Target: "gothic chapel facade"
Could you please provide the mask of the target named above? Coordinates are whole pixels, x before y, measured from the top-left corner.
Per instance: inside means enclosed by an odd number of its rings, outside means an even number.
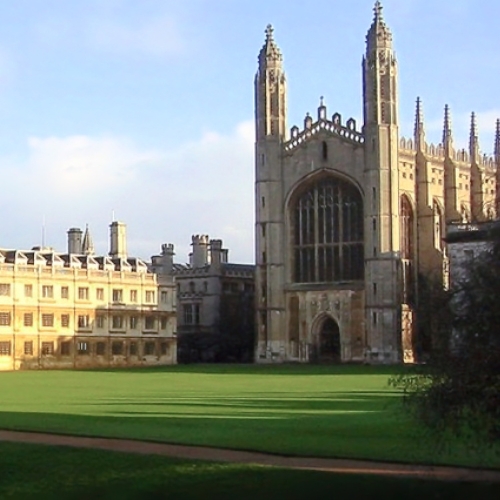
[[[352,118],[344,123],[339,113],[329,117],[322,101],[316,118],[306,115],[303,130],[295,126],[287,131],[286,82],[281,53],[274,39],[271,25],[266,32],[266,41],[260,53],[255,84],[256,112],[256,238],[257,362],[335,362],[364,361],[377,363],[414,362],[419,341],[415,318],[416,284],[419,276],[436,272],[446,280],[447,268],[446,248],[443,242],[446,223],[459,220],[484,220],[495,217],[499,207],[498,193],[500,165],[500,124],[498,120],[494,158],[481,156],[474,113],[472,119],[469,150],[454,150],[448,106],[446,107],[442,143],[436,146],[426,142],[420,100],[417,104],[414,137],[406,140],[398,134],[398,68],[392,44],[392,35],[383,18],[380,2],[376,2],[374,20],[368,32],[363,67],[364,122],[361,128]]]

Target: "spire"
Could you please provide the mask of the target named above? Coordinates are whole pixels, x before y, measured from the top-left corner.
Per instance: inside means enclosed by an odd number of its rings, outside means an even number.
[[[417,150],[423,150],[425,143],[425,133],[423,117],[423,109],[420,97],[417,97],[416,104],[415,120],[414,131],[414,137]]]
[[[392,34],[385,22],[382,14],[383,8],[381,2],[377,0],[374,6],[374,18],[367,35],[367,54],[377,48],[392,48]]]
[[[451,119],[450,112],[448,104],[445,105],[444,116],[443,137],[442,142],[444,149],[448,157],[452,149],[453,139],[452,134]]]
[[[83,239],[82,246],[82,253],[86,255],[92,255],[95,253],[93,241],[89,230],[88,224],[87,224]]]
[[[496,124],[495,142],[494,151],[495,159],[497,164],[500,164],[500,119],[497,119]]]
[[[280,50],[274,39],[274,29],[272,25],[268,24],[265,31],[266,39],[264,44],[260,52],[259,57],[259,65],[260,69],[264,69],[265,67],[273,65],[276,66],[281,66],[282,59],[282,55]]]
[[[472,112],[471,117],[470,139],[469,144],[470,155],[472,163],[476,163],[479,159],[479,145],[477,125],[475,112]]]

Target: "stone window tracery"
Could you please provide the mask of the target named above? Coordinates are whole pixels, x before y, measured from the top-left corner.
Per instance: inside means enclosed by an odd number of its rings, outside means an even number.
[[[412,207],[410,201],[406,195],[402,195],[400,199],[400,252],[402,261],[403,295],[403,303],[410,304],[413,302],[414,294],[414,269],[413,265],[414,247],[414,216]]]
[[[434,239],[434,248],[441,250],[443,246],[443,221],[442,212],[437,201],[433,201],[433,217]]]
[[[400,232],[401,238],[401,259],[411,260],[413,257],[414,239],[413,224],[414,226],[413,212],[410,201],[404,194],[401,198],[400,209],[400,216],[401,228]]]
[[[336,178],[323,178],[300,196],[293,208],[294,232],[293,236],[294,256],[294,281],[298,283],[319,283],[360,280],[364,279],[363,206],[361,195],[356,187],[349,182]]]

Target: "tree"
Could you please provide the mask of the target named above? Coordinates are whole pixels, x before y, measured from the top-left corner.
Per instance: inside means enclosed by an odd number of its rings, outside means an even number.
[[[430,309],[424,312],[426,317],[435,319],[427,322],[432,340],[432,350],[427,364],[418,366],[411,372],[392,379],[392,384],[403,389],[407,405],[426,426],[444,435],[443,431],[450,432],[455,436],[471,437],[477,442],[500,443],[500,302],[500,234],[490,234],[494,239],[490,248],[466,264],[462,278],[450,291],[440,290],[432,292],[441,299],[432,305],[427,301],[423,301]]]

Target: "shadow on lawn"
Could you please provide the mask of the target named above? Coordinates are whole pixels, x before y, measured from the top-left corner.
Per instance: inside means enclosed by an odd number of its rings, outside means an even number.
[[[87,372],[124,372],[149,374],[153,372],[160,373],[183,373],[225,375],[296,375],[300,376],[337,375],[380,375],[393,376],[411,369],[405,365],[385,365],[381,366],[356,364],[325,364],[319,365],[299,364],[262,365],[250,364],[192,364],[188,365],[177,365],[146,367],[136,367],[92,368],[81,370]]]
[[[498,495],[498,485],[492,484],[455,483],[401,478],[328,473],[317,471],[288,470],[278,468],[202,462],[192,462],[155,456],[136,455],[106,451],[10,443],[0,443],[0,469],[4,472],[0,488],[0,497],[16,498],[86,500],[90,498],[132,500],[215,498],[244,500],[248,499],[273,500],[280,498],[291,500],[318,498],[341,498],[401,500],[473,498],[477,500],[484,499],[496,499]]]

